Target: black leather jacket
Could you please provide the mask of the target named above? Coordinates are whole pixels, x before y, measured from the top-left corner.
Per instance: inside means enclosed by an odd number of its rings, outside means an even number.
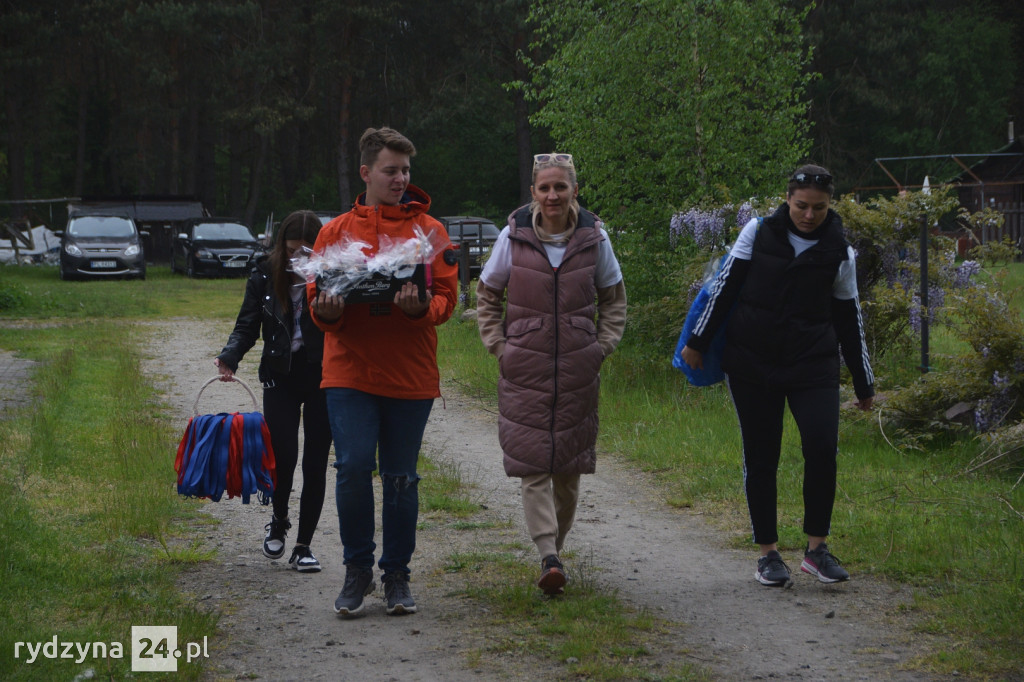
[[[266,387],[273,386],[275,380],[288,375],[291,367],[291,341],[293,334],[293,315],[284,311],[277,298],[272,285],[269,258],[263,255],[257,261],[248,280],[242,305],[233,330],[226,345],[217,358],[235,372],[243,356],[255,345],[261,334],[264,344],[259,370],[259,380]],[[301,327],[303,343],[311,370],[320,373],[323,353],[323,332],[312,322],[304,297],[299,322]]]

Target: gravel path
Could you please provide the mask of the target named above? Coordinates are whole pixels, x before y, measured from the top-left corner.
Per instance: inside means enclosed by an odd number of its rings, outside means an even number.
[[[211,643],[210,679],[337,680],[487,680],[565,677],[561,666],[497,654],[471,658],[466,652],[483,648],[499,633],[488,632],[486,606],[458,596],[465,574],[444,571],[448,556],[495,540],[495,534],[530,547],[522,561],[536,562],[522,520],[517,481],[504,477],[494,419],[446,384],[428,423],[423,450],[434,460],[456,468],[486,507],[474,520],[507,521],[502,528],[454,534],[438,519],[424,513],[411,569],[419,613],[407,617],[385,617],[379,589],[369,600],[365,617],[339,620],[331,609],[344,575],[333,500],[333,471],[329,471],[327,500],[312,548],[325,567],[320,574],[301,575],[287,569],[286,561],[268,561],[259,550],[270,509],[233,500],[203,507],[217,523],[198,527],[195,534],[217,550],[217,559],[188,573],[182,588],[221,613],[221,631]],[[595,475],[583,477],[579,518],[566,547],[587,560],[598,581],[631,605],[650,608],[667,620],[673,646],[654,655],[702,666],[719,680],[790,678],[806,680],[927,680],[944,678],[899,669],[933,643],[910,631],[899,606],[910,602],[910,590],[857,575],[849,583],[827,586],[798,571],[791,589],[767,589],[753,581],[755,550],[732,550],[697,514],[668,508],[649,479],[609,456],[602,456]],[[211,361],[227,337],[232,325],[183,318],[148,324],[146,371],[155,377],[184,428],[200,385],[216,373]],[[240,387],[216,382],[202,395],[200,413],[252,409],[248,396]],[[253,349],[239,373],[259,393],[255,378],[258,349]],[[792,568],[800,565],[796,556],[786,556]]]

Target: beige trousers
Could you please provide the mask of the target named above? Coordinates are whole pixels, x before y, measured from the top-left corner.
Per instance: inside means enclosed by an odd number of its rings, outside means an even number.
[[[573,524],[577,505],[579,490],[579,474],[552,474],[545,473],[526,476],[521,478],[521,493],[527,527],[542,559],[551,554],[559,554],[563,546],[566,537]]]

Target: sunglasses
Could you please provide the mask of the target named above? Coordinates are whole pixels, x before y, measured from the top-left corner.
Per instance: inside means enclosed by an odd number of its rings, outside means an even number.
[[[797,173],[790,178],[790,182],[794,182],[803,185],[812,184],[821,187],[827,187],[831,185],[833,181],[833,177],[828,174],[819,174]]]
[[[539,165],[551,163],[562,165],[573,166],[573,158],[571,154],[559,153],[554,153],[550,154],[536,154],[534,157],[534,165],[535,169]]]

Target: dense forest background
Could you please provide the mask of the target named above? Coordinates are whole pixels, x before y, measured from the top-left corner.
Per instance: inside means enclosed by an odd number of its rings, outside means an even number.
[[[1,0],[0,24],[0,200],[148,194],[197,196],[213,214],[236,216],[253,226],[297,208],[344,211],[360,191],[356,143],[365,127],[390,125],[406,133],[418,147],[412,179],[433,197],[433,215],[469,213],[500,220],[528,195],[531,154],[557,147],[580,157],[582,199],[593,199],[608,220],[609,207],[665,204],[660,210],[636,213],[655,224],[683,204],[745,192],[780,190],[792,162],[813,160],[832,168],[842,191],[890,183],[873,162],[876,157],[991,152],[1006,144],[1008,123],[1024,109],[1024,4],[1016,0],[824,0],[816,5],[788,0],[745,2],[694,0],[531,2],[520,0],[353,1],[349,0]],[[47,204],[0,205],[0,218],[31,209],[46,221]],[[918,184],[927,170],[905,163],[903,183]]]

